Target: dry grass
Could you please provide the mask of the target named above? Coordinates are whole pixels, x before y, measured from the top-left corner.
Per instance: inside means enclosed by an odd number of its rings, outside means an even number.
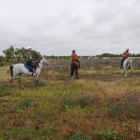
[[[131,95],[133,92],[139,95],[140,93],[140,83],[139,85],[140,77],[140,71],[137,67],[134,71],[130,71],[130,75],[129,78],[123,78],[123,71],[118,68],[112,66],[103,63],[99,63],[97,68],[91,61],[88,66],[84,61],[83,64],[84,68],[79,69],[79,79],[71,81],[70,74],[69,66],[70,60],[54,60],[49,62],[51,64],[47,68],[45,65],[39,78],[40,80],[39,87],[38,91],[35,87],[31,88],[30,85],[34,82],[34,78],[25,76],[22,77],[22,82],[25,88],[24,90],[20,89],[19,84],[17,78],[14,82],[10,90],[7,89],[11,78],[7,70],[9,70],[9,66],[5,66],[1,68],[0,73],[0,88],[5,88],[0,91],[4,95],[0,97],[0,131],[1,139],[64,139],[69,139],[75,134],[80,131],[86,135],[91,137],[91,139],[114,139],[115,134],[114,132],[118,131],[117,139],[122,139],[126,140],[131,139],[135,140],[140,138],[140,129],[139,119],[131,118],[127,116],[123,113],[118,115],[114,117],[109,116],[108,112],[110,108],[109,104],[113,104],[118,102],[122,100],[121,93],[125,96]],[[52,100],[55,97],[59,102],[64,95],[64,94],[75,97],[75,96],[88,95],[92,94],[98,97],[97,103],[94,105],[82,107],[78,106],[76,108],[72,108],[68,106],[62,111],[56,106]],[[110,133],[105,133],[108,127],[113,129]],[[60,68],[55,68],[56,65],[60,65]],[[67,64],[68,68],[64,66]],[[9,92],[9,95],[6,94]]]

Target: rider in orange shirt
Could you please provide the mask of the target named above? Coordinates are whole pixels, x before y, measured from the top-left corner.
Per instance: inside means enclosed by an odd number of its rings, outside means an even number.
[[[123,53],[123,58],[121,62],[121,67],[119,68],[122,68],[124,60],[128,58],[130,56],[129,49],[125,49],[127,50]]]
[[[73,50],[72,53],[71,58],[72,56],[72,61],[74,61],[74,60],[78,62],[79,64],[79,69],[80,67],[80,63],[78,59],[77,58],[77,53],[76,55],[75,50]]]

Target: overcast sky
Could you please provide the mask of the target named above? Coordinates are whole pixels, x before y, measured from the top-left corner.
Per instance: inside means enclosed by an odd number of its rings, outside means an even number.
[[[140,53],[139,44],[140,46],[140,0],[0,0],[0,55],[3,55],[2,50],[7,49],[10,45],[14,45],[14,48],[18,48],[30,46],[35,50],[40,52],[45,55],[58,55],[56,56],[65,55],[71,55],[72,50],[75,49],[78,55],[95,55],[105,53],[110,53],[119,54],[124,52],[128,48],[130,49],[130,53]]]

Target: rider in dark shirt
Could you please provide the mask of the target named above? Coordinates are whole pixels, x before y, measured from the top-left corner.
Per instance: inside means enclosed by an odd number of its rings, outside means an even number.
[[[33,74],[31,75],[36,76],[36,74],[35,67],[36,67],[32,61],[33,60],[31,52],[32,47],[31,49],[31,47],[27,47],[26,58],[26,63],[32,68]]]

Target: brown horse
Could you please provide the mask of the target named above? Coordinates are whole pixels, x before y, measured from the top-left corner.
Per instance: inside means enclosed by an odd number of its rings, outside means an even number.
[[[73,76],[75,70],[75,74],[78,80],[78,69],[79,65],[77,61],[73,60],[75,61],[72,61],[70,65],[71,65],[71,79],[73,79]]]

